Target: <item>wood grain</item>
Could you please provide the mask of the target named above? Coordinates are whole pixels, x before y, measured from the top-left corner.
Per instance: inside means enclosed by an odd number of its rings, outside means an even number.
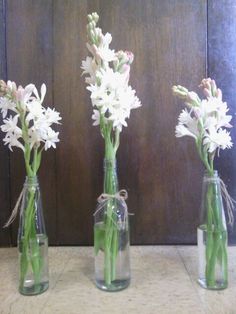
[[[236,143],[236,121],[235,117],[236,111],[236,100],[235,96],[236,76],[236,31],[235,33],[236,25],[236,2],[233,0],[208,0],[208,7],[209,16],[208,21],[208,75],[216,80],[217,84],[223,91],[223,99],[227,102],[230,109],[229,114],[233,115],[232,124],[234,127],[231,132],[233,142]],[[228,187],[228,189],[232,197],[236,200],[236,148],[234,144],[233,149],[222,151],[221,150],[220,157],[217,161],[216,166],[222,178]],[[236,224],[233,229],[229,229],[229,237],[230,243],[236,243]]]
[[[206,64],[206,1],[148,1],[142,1],[97,1],[92,3],[84,1],[56,1],[54,5],[54,51],[61,52],[54,55],[54,94],[64,119],[62,129],[62,142],[57,151],[57,164],[58,178],[64,178],[58,181],[58,219],[59,243],[70,244],[92,244],[92,216],[96,198],[102,190],[102,176],[103,142],[99,134],[99,130],[91,127],[91,105],[80,70],[80,62],[87,54],[85,47],[86,38],[85,34],[86,14],[96,10],[100,16],[102,30],[111,32],[113,36],[112,48],[130,50],[134,52],[135,58],[131,74],[131,83],[142,100],[143,108],[132,112],[128,127],[121,135],[121,145],[118,155],[118,165],[120,186],[129,189],[129,209],[136,214],[131,219],[131,243],[191,243],[195,241],[195,230],[198,219],[198,211],[201,188],[202,168],[192,144],[185,139],[177,141],[174,136],[174,127],[181,108],[171,95],[171,85],[177,83],[186,85],[190,88],[196,88],[205,74]]]
[[[0,152],[0,205],[1,203],[0,210],[0,246],[9,246],[11,243],[11,228],[6,229],[2,229],[2,227],[7,220],[10,214],[10,191],[9,168],[9,153],[7,149],[2,145],[2,140],[4,136],[1,131],[0,138],[1,145]],[[6,28],[5,22],[6,4],[5,0],[0,0],[0,60],[0,78],[6,80],[7,76],[6,55]],[[0,117],[0,124],[2,124],[2,117]]]
[[[60,111],[63,118],[62,124],[59,128],[61,141],[56,151],[51,151],[44,154],[40,177],[47,227],[51,244],[68,245],[82,245],[93,244],[93,214],[97,196],[102,192],[104,144],[98,129],[91,125],[92,106],[80,69],[81,62],[86,56],[86,15],[96,10],[100,16],[103,32],[112,32],[113,40],[111,47],[115,49],[131,50],[136,55],[131,70],[130,83],[136,90],[143,104],[142,108],[132,112],[128,122],[129,126],[122,131],[121,145],[117,156],[120,188],[126,188],[129,193],[128,208],[135,215],[131,217],[131,242],[137,244],[187,244],[196,242],[196,227],[198,223],[203,169],[195,150],[194,143],[189,139],[175,139],[174,134],[177,117],[182,108],[181,102],[175,99],[171,93],[171,85],[176,84],[185,85],[188,89],[196,90],[200,80],[208,74],[215,78],[222,89],[231,109],[231,115],[235,114],[234,88],[236,80],[235,33],[234,35],[236,6],[233,0],[222,1],[190,0],[122,0],[116,1],[100,0],[40,0],[8,0],[6,14],[7,63],[2,62],[6,57],[0,54],[1,70],[3,64],[8,70],[8,78],[23,84],[33,81],[39,87],[43,81],[48,85],[47,103]],[[11,205],[14,205],[23,183],[25,174],[21,152],[16,151],[10,157]],[[232,195],[236,198],[235,149],[222,153],[217,166]],[[6,215],[8,209],[7,176],[9,172],[6,148],[0,145],[0,167],[4,168],[0,174],[0,200],[5,198],[4,209],[0,215]],[[17,223],[15,223],[13,237],[15,244]],[[231,236],[231,242],[236,241],[236,236]],[[0,41],[4,39],[1,28]],[[235,128],[232,132],[235,141]],[[4,196],[1,188],[3,184]]]

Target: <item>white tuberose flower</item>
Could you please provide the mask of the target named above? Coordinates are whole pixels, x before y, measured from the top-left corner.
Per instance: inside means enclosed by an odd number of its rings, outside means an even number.
[[[93,125],[96,126],[100,124],[100,114],[99,110],[95,110],[97,109],[93,110],[92,120],[93,119],[94,120]]]
[[[56,144],[55,143],[59,142],[58,136],[59,134],[59,132],[56,132],[49,127],[47,133],[47,135],[46,133],[44,137],[45,143],[45,151],[51,147],[56,148]]]
[[[24,152],[25,150],[25,149],[23,145],[22,145],[18,139],[19,139],[19,135],[18,135],[14,133],[9,133],[11,132],[7,133],[4,139],[3,140],[5,145],[8,145],[10,150],[13,151],[12,148],[14,146],[21,148]]]
[[[5,118],[7,116],[8,110],[10,110],[14,112],[16,112],[16,105],[10,100],[5,97],[0,97],[0,107],[3,118]]]
[[[22,133],[21,129],[17,126],[18,120],[19,115],[15,115],[14,117],[10,116],[9,118],[3,120],[4,124],[1,126],[1,130],[4,132],[13,133],[19,137],[23,134]]]
[[[10,151],[14,145],[24,150],[23,144],[29,144],[31,149],[34,147],[39,148],[42,143],[46,151],[50,147],[56,147],[55,143],[59,142],[58,136],[59,132],[52,131],[51,124],[59,124],[61,119],[60,114],[54,109],[48,108],[44,108],[42,104],[44,100],[46,92],[46,85],[42,84],[39,94],[34,84],[29,84],[24,88],[21,86],[17,87],[14,82],[8,82],[8,93],[4,99],[4,97],[0,98],[0,107],[2,110],[3,117],[5,117],[8,110],[18,113],[3,120],[3,124],[0,129],[7,134],[4,139],[4,143],[9,145]],[[24,132],[22,132],[22,125],[24,125]],[[22,141],[19,141],[20,137]]]
[[[179,124],[176,127],[175,133],[176,137],[190,136],[196,139],[199,135],[198,124],[198,122],[196,118],[192,118],[190,113],[185,109],[180,113],[178,120],[179,120]]]
[[[203,143],[203,144],[207,146],[209,153],[212,153],[218,149],[218,148],[221,149],[231,148],[233,145],[229,132],[228,132],[224,129],[219,129],[218,131],[213,127],[208,130],[208,132],[205,137]]]
[[[55,108],[51,109],[52,108],[47,108],[47,110],[45,112],[45,117],[47,121],[49,124],[50,125],[54,123],[56,124],[60,124],[60,122],[59,122],[62,118],[60,117],[60,113],[55,110]]]

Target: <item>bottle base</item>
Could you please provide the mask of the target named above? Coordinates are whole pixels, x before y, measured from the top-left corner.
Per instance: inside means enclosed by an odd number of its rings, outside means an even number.
[[[20,287],[19,290],[20,294],[27,296],[31,296],[41,294],[46,291],[49,287],[49,282],[43,282],[37,285],[33,285],[28,287]]]
[[[130,279],[125,279],[127,280],[115,280],[109,285],[106,284],[104,280],[96,280],[96,286],[101,290],[109,292],[113,292],[120,291],[128,287],[130,283]]]
[[[198,284],[205,289],[212,290],[222,290],[227,288],[228,286],[227,282],[222,282],[216,281],[215,285],[209,285],[206,283],[206,279],[204,278],[202,279],[198,279]]]

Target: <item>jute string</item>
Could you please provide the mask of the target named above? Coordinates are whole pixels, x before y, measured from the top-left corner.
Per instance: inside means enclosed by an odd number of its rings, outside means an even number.
[[[18,211],[19,208],[24,194],[24,188],[25,190],[24,186],[18,198],[15,206],[13,210],[12,211],[11,215],[8,220],[4,225],[3,228],[7,228],[10,224],[12,224],[15,219],[16,219]]]
[[[233,226],[234,222],[234,217],[233,213],[234,209],[234,204],[236,204],[236,202],[229,194],[226,186],[223,180],[221,178],[220,181],[220,185],[223,199],[224,199],[226,207],[226,209],[228,217],[228,222],[231,227]]]

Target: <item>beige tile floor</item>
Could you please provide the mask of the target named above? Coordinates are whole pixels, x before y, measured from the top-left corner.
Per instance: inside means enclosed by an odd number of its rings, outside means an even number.
[[[5,314],[55,314],[96,314],[100,313],[119,314],[156,314],[169,313],[180,314],[189,313],[193,314],[208,313],[216,314],[220,313],[231,314],[236,313],[236,248],[229,247],[229,263],[230,279],[229,288],[223,291],[208,291],[203,289],[196,284],[197,268],[197,248],[193,246],[132,246],[131,250],[132,272],[132,283],[128,289],[115,293],[109,293],[98,290],[93,284],[93,249],[89,247],[50,247],[49,251],[50,269],[50,289],[42,295],[31,297],[22,296],[17,291],[17,248],[0,249],[0,313]]]

